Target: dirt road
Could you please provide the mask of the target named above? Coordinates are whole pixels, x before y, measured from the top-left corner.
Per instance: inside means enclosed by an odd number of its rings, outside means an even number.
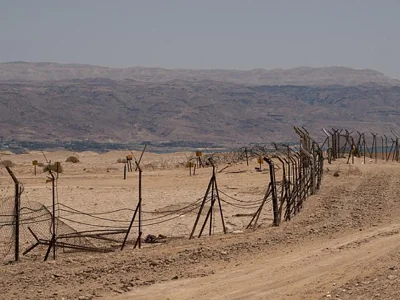
[[[400,249],[400,224],[364,231],[360,234],[348,235],[321,243],[314,244],[307,247],[290,247],[290,253],[276,253],[255,259],[233,268],[226,269],[208,277],[173,281],[142,288],[120,297],[112,298],[117,300],[140,299],[278,299],[315,299],[322,296],[331,296],[331,292],[334,287],[345,283],[359,272],[373,264],[379,259]]]
[[[341,176],[346,177],[346,181],[340,180],[333,182],[328,178],[331,187],[326,186],[319,198],[323,202],[310,204],[318,211],[329,218],[315,222],[309,221],[315,228],[310,231],[310,240],[295,239],[290,243],[254,257],[242,259],[238,256],[237,265],[221,270],[208,277],[171,281],[142,288],[138,288],[130,293],[113,299],[123,300],[132,299],[313,299],[334,297],[338,299],[400,299],[399,279],[398,275],[400,251],[400,215],[393,213],[399,210],[398,194],[399,190],[399,169],[391,165],[375,167],[361,165],[360,167],[347,166],[342,169]],[[388,281],[386,288],[379,292],[374,286],[384,287],[383,281]],[[303,215],[293,223],[300,223],[308,217]],[[388,272],[393,273],[382,279],[381,273]],[[314,241],[312,235],[320,230],[320,234]],[[336,203],[321,208],[324,203]],[[309,206],[308,213],[313,208]]]
[[[165,244],[157,245],[147,245],[141,250],[127,249],[123,251],[102,254],[78,253],[60,254],[56,261],[43,263],[41,256],[35,261],[25,260],[16,264],[1,265],[0,270],[0,299],[76,299],[87,300],[100,298],[121,300],[134,299],[324,299],[400,299],[400,164],[390,162],[368,163],[364,165],[356,160],[356,165],[347,165],[342,160],[326,166],[322,186],[318,194],[308,198],[301,212],[289,222],[284,222],[278,227],[271,227],[265,218],[260,228],[242,233],[219,234],[198,239],[172,239]],[[254,189],[264,182],[261,174],[236,173],[232,174],[219,174],[219,178],[226,187],[237,186],[237,194],[243,189],[249,189],[248,197],[253,197]],[[165,176],[173,183],[179,180],[185,186],[193,186],[193,178],[181,176],[176,169],[155,174],[160,177]],[[71,179],[65,178],[65,189],[90,195],[89,180],[83,191],[75,187],[72,174]],[[120,181],[109,181],[110,173],[96,175],[98,186],[107,181],[111,189]],[[157,192],[157,186],[150,179],[146,184],[153,194]],[[99,189],[89,201],[97,201],[105,191]],[[175,200],[184,199],[183,191],[177,190]],[[207,183],[208,173],[195,179]],[[30,189],[29,182],[26,186],[32,198],[35,186]],[[81,177],[79,185],[83,185],[89,178]],[[95,166],[101,160],[100,156],[92,161]],[[119,196],[129,196],[122,189]],[[172,184],[169,188],[171,195],[175,190]],[[339,171],[339,177],[332,176],[335,171]]]

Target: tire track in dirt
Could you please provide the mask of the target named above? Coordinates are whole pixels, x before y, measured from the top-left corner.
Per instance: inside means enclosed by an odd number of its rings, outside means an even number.
[[[257,261],[257,265],[246,265],[233,270],[229,269],[206,278],[178,280],[143,288],[113,299],[119,300],[138,299],[265,299],[314,299],[324,294],[332,281],[339,284],[353,277],[355,268],[366,267],[372,262],[392,251],[400,249],[400,224],[398,224],[363,232],[357,236],[347,236],[313,248],[309,248],[287,254],[270,256],[261,261]]]
[[[312,236],[316,233],[316,238],[304,243],[301,247],[292,246],[290,242],[285,251],[272,255],[267,255],[262,259],[244,262],[242,267],[227,270],[205,278],[173,281],[140,289],[128,294],[137,299],[249,299],[315,299],[329,294],[332,289],[353,279],[363,270],[368,268],[400,248],[398,205],[399,184],[400,173],[398,167],[386,166],[368,166],[359,167],[346,166],[341,179],[324,190],[317,197],[322,201],[310,203],[311,207],[306,208],[288,227],[295,226],[312,227]],[[313,207],[315,211],[314,218],[310,220],[306,214]],[[117,299],[130,299],[122,297]]]

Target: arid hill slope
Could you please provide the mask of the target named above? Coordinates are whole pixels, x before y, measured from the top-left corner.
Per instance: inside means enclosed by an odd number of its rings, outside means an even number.
[[[0,63],[0,148],[23,141],[45,142],[72,141],[119,143],[163,142],[175,146],[202,144],[224,146],[235,146],[253,142],[294,141],[292,125],[305,126],[316,136],[321,135],[321,127],[338,127],[383,134],[398,129],[400,86],[397,81],[372,70],[356,70],[339,67],[313,69],[309,68],[267,71],[263,70],[241,71],[215,70],[171,70],[138,68],[116,69],[83,65],[64,65],[49,63]]]

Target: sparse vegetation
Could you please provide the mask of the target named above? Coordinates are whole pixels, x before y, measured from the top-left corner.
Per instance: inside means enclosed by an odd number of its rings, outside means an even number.
[[[141,168],[144,170],[154,170],[158,169],[161,170],[177,168],[182,168],[186,167],[186,165],[187,161],[182,159],[172,159],[168,158],[170,159],[160,159],[152,161],[148,163],[141,164]]]
[[[117,161],[117,163],[126,163],[127,162],[126,158],[118,158]]]
[[[80,162],[78,158],[74,156],[69,156],[66,160],[66,162],[74,163],[78,163]]]
[[[7,167],[12,167],[16,165],[10,160],[2,160],[0,163],[2,166]]]
[[[61,164],[62,163],[59,163],[55,162],[55,163],[48,165],[44,166],[43,168],[43,172],[49,172],[49,170],[53,171],[54,172],[61,173],[63,172],[63,168]]]

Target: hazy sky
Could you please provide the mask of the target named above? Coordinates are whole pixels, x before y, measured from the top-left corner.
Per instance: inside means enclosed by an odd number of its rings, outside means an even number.
[[[295,0],[291,1],[211,0],[144,0],[140,1],[96,0],[0,0],[0,61],[49,61],[65,63],[81,63],[120,67],[137,66],[156,66],[168,68],[227,68],[231,69],[274,68],[288,68],[300,66],[327,66],[338,65],[362,69],[367,68],[375,69],[393,77],[400,78],[400,0]]]

